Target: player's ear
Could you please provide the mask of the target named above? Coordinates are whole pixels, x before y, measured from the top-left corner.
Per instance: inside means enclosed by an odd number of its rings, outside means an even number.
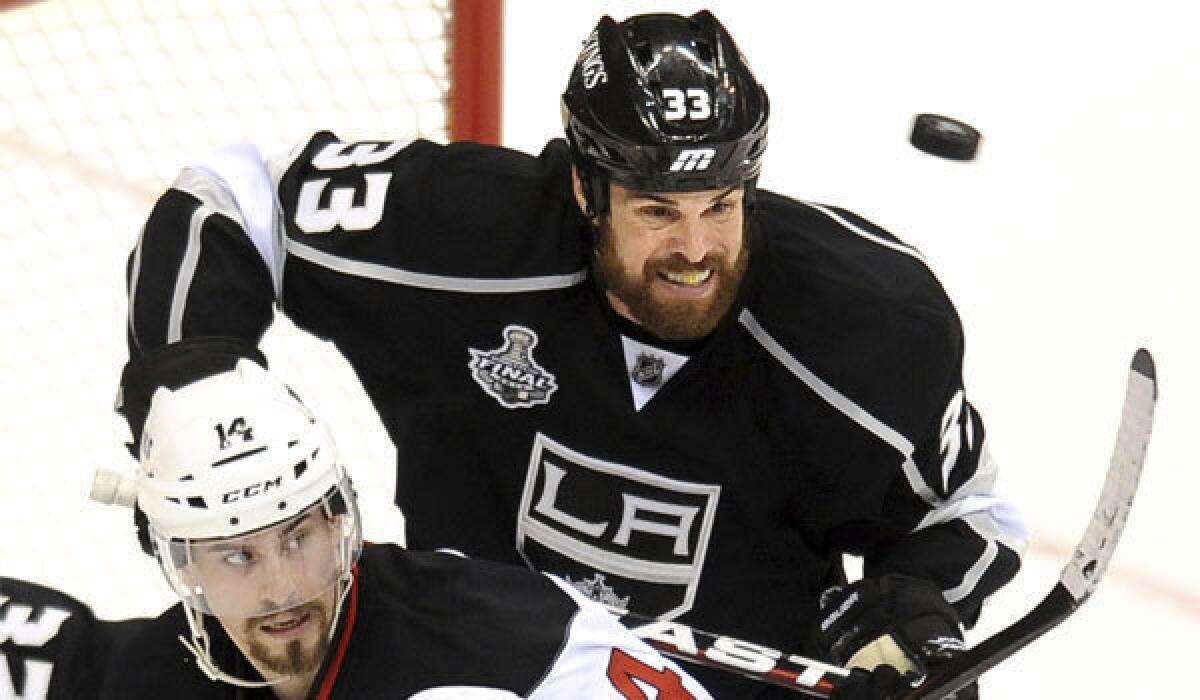
[[[572,188],[577,204],[581,211],[590,216],[590,210],[578,169],[575,165],[571,165],[571,172]]]

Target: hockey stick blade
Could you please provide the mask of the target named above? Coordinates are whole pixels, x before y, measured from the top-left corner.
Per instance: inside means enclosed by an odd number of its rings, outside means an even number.
[[[1157,381],[1153,358],[1147,350],[1139,349],[1133,357],[1116,442],[1105,482],[1090,522],[1070,561],[1066,564],[1056,585],[1030,612],[1009,626],[936,669],[905,700],[945,698],[979,678],[983,674],[1056,626],[1078,609],[1094,592],[1109,564],[1127,519],[1138,485],[1150,436],[1157,393]]]

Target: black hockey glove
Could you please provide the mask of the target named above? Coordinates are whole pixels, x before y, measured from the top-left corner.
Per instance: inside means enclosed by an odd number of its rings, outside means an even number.
[[[166,387],[173,390],[218,373],[234,369],[239,359],[249,358],[266,369],[267,360],[260,350],[250,343],[237,338],[221,337],[196,337],[155,348],[127,362],[122,372],[116,409],[128,422],[132,437],[127,447],[135,460],[139,458],[139,445],[153,394],[160,387]],[[139,543],[144,552],[152,556],[154,552],[149,536],[147,520],[143,511],[135,505],[134,521]]]
[[[153,394],[160,387],[175,389],[218,373],[235,369],[238,359],[249,358],[266,369],[266,358],[256,346],[242,339],[227,337],[195,337],[155,348],[127,362],[122,372],[116,409],[128,422],[133,440],[129,447],[134,459],[138,458],[138,446]]]
[[[938,589],[926,581],[898,574],[889,574],[877,580],[865,579],[849,585],[831,588],[822,595],[818,625],[814,633],[815,646],[834,663],[871,670],[887,665],[893,667],[910,682],[922,677],[932,668],[962,651],[964,647],[960,617]],[[869,688],[853,691],[868,694],[838,695],[839,700],[886,699],[902,688],[898,686],[887,687],[891,675],[885,671],[872,673]],[[957,692],[956,700],[969,700],[977,697],[976,685]]]
[[[911,683],[914,679],[908,675],[903,675],[891,665],[885,664],[872,669],[867,676],[855,676],[852,681],[840,687],[830,695],[831,700],[883,700],[888,698],[901,697],[904,691],[913,689]]]

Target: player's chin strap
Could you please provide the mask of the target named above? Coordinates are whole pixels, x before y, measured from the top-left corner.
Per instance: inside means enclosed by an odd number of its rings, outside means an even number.
[[[268,681],[255,681],[242,679],[225,672],[217,666],[211,655],[211,641],[203,625],[201,614],[184,604],[183,609],[191,634],[191,641],[182,636],[178,636],[179,641],[194,657],[200,670],[211,680],[246,688],[259,688],[272,686],[284,682],[288,677],[284,676]],[[354,574],[353,569],[349,569],[339,577],[337,583],[339,590],[329,631],[329,640],[335,635],[343,604],[352,587]]]
[[[184,604],[184,612],[192,637],[191,642],[182,635],[178,636],[179,641],[189,650],[194,657],[200,670],[211,680],[223,682],[245,688],[257,688],[266,687],[283,682],[287,678],[283,677],[270,681],[252,681],[236,677],[221,670],[211,658],[211,642],[200,618],[200,614]]]

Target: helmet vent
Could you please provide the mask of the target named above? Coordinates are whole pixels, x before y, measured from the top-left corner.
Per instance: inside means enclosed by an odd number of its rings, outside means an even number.
[[[188,505],[193,508],[203,509],[207,509],[207,505],[205,501],[202,497],[189,497],[187,500]]]
[[[301,460],[294,465],[294,478],[298,479],[308,468],[308,460]]]

